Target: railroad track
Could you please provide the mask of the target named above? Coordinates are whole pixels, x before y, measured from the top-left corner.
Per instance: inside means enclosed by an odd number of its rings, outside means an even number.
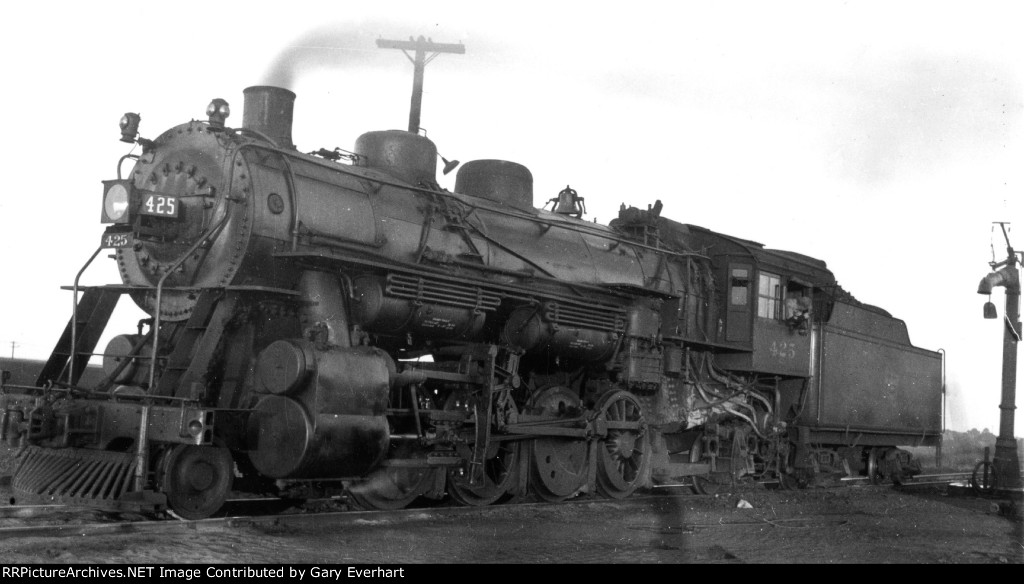
[[[0,539],[20,537],[65,537],[95,534],[139,534],[171,531],[186,533],[227,527],[280,526],[318,521],[328,521],[334,523],[399,521],[428,513],[432,515],[498,513],[504,505],[480,506],[439,505],[388,511],[356,511],[342,496],[329,499],[306,500],[301,507],[294,502],[273,498],[230,499],[222,517],[199,520],[177,520],[173,517],[156,519],[57,505],[20,505],[0,507],[0,519],[18,519],[28,522],[62,517],[60,525],[21,525],[0,527]],[[688,493],[689,483],[662,485],[646,494],[636,494],[623,502],[630,503],[667,498],[703,498],[707,496]],[[899,487],[903,488],[924,485],[949,484],[970,481],[971,473],[959,472],[919,475]],[[519,506],[559,506],[601,503],[614,504],[622,501],[603,498],[595,495],[586,495],[559,503],[521,501],[512,504]],[[842,484],[872,487],[866,477],[843,477]],[[890,483],[877,488],[893,488]],[[332,508],[341,510],[317,511]]]
[[[132,514],[56,504],[48,505],[20,505],[0,506],[0,519],[30,519],[51,516],[58,514],[97,514],[113,518],[120,517],[111,521],[131,522]],[[271,497],[265,498],[251,498],[229,499],[220,515],[225,516],[243,516],[263,514],[272,515],[281,513],[297,506],[295,502]],[[337,499],[315,499],[304,502],[308,505],[333,502]],[[140,522],[144,520],[140,515],[134,522]],[[153,521],[159,523],[168,519],[159,519]],[[168,515],[169,519],[178,519],[172,515]]]
[[[914,477],[903,482],[901,486],[947,484],[960,481],[970,481],[972,472],[955,472],[953,473],[921,474]],[[868,477],[843,477],[841,480],[845,483],[854,484],[870,484]]]
[[[630,505],[650,500],[666,500],[665,495],[643,494],[620,500],[610,499],[594,495],[586,495],[558,503],[531,501],[500,505],[480,506],[445,505],[414,507],[399,510],[303,512],[263,515],[240,514],[199,520],[151,519],[117,519],[115,514],[109,514],[110,520],[101,522],[65,523],[58,525],[28,525],[0,527],[0,539],[34,537],[75,537],[92,535],[163,533],[194,533],[198,531],[220,530],[224,528],[269,527],[278,528],[289,525],[300,525],[312,522],[326,522],[336,525],[367,523],[383,524],[422,519],[426,517],[469,515],[487,515],[500,513],[511,504],[518,508],[579,506],[597,504],[621,504]],[[43,519],[62,512],[70,513],[72,508],[58,505],[0,507],[0,517],[15,517],[27,519]],[[230,501],[236,511],[246,506],[274,501],[246,499]],[[701,495],[672,495],[673,498],[699,498]]]

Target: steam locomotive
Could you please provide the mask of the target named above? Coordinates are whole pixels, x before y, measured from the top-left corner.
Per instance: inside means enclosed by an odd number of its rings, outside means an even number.
[[[398,130],[368,132],[357,139],[354,149],[299,152],[290,138],[295,94],[276,86],[246,88],[242,127],[228,127],[229,104],[216,98],[203,119],[182,123],[151,140],[139,137],[137,113],[122,118],[122,140],[142,148],[120,159],[117,178],[103,182],[101,243],[89,262],[108,249],[123,283],[72,287],[76,309],[34,385],[2,385],[2,438],[20,450],[13,486],[15,502],[44,501],[201,518],[215,514],[233,491],[270,492],[286,498],[339,493],[365,509],[395,509],[425,497],[486,506],[522,494],[557,502],[587,492],[619,499],[655,485],[684,485],[705,493],[750,480],[790,488],[848,475],[899,483],[921,470],[903,446],[939,446],[942,430],[943,354],[912,346],[904,322],[847,294],[821,260],[664,218],[660,199],[645,209],[624,205],[609,226],[583,220],[584,200],[570,185],[536,209],[531,171],[516,162],[484,159],[460,165],[453,192],[438,186],[436,145],[420,134]],[[126,293],[148,316],[97,351],[118,299]],[[86,384],[81,375],[91,358],[102,357],[103,378]]]

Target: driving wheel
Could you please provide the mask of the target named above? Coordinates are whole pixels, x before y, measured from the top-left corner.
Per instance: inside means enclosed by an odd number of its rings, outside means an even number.
[[[587,444],[585,440],[577,438],[544,437],[534,439],[530,448],[530,469],[529,482],[531,491],[543,500],[551,502],[561,501],[575,494],[585,483],[587,475]],[[537,393],[531,400],[529,410],[532,415],[556,416],[569,419],[578,417],[582,413],[579,398],[568,388],[560,386],[552,386]]]
[[[470,472],[461,468],[451,468],[447,474],[447,486],[449,495],[458,503],[469,506],[483,506],[506,500],[515,481],[519,449],[517,444],[507,441],[500,441],[492,439],[484,456],[482,477],[477,476],[475,482],[471,480]],[[475,405],[467,394],[454,391],[445,402],[445,410],[455,410],[475,413]],[[468,445],[462,444],[457,448],[461,457],[467,460],[472,458],[473,448]],[[510,423],[515,423],[514,412]]]
[[[607,428],[607,435],[598,441],[596,485],[599,492],[604,496],[615,499],[622,499],[632,494],[643,481],[648,468],[651,448],[646,435],[646,425],[640,404],[633,395],[624,391],[614,391],[602,397],[597,406],[599,419]]]

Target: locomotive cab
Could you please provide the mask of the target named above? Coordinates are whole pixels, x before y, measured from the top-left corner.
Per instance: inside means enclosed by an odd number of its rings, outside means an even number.
[[[791,377],[806,377],[811,374],[812,324],[820,316],[817,308],[826,309],[828,292],[836,287],[834,276],[821,261],[791,252],[765,249],[758,244],[735,239],[737,249],[717,257],[726,282],[726,309],[725,340],[743,350],[723,353],[716,359],[725,369]]]

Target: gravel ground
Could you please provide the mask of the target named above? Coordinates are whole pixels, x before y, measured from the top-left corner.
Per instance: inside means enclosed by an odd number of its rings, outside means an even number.
[[[289,563],[338,564],[506,563],[525,564],[571,563],[588,564],[644,563],[1024,563],[1024,541],[1020,520],[1001,514],[997,502],[970,496],[951,496],[942,488],[915,487],[911,489],[851,486],[782,492],[753,486],[727,496],[697,497],[664,491],[617,502],[588,496],[563,505],[533,504],[467,509],[429,508],[379,514],[353,512],[323,516],[300,523],[282,521],[182,524],[165,533],[118,533],[82,536],[34,537],[0,534],[0,557],[6,563],[113,563],[266,564]],[[57,511],[36,519],[0,518],[0,527],[63,525],[73,534],[74,526],[117,519],[97,511]]]

